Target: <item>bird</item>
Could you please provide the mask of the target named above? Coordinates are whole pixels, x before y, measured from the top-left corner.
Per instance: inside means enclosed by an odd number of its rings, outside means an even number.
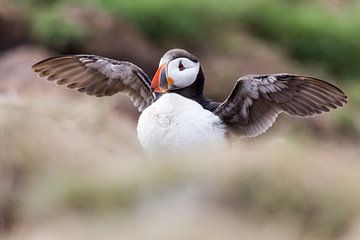
[[[226,144],[229,135],[243,137],[255,137],[266,132],[273,124],[279,114],[283,113],[298,117],[309,117],[344,106],[347,102],[347,97],[341,89],[330,83],[320,79],[309,76],[285,73],[254,75],[246,75],[238,79],[228,97],[222,102],[214,101],[204,95],[205,76],[199,59],[184,49],[173,49],[168,51],[161,57],[158,68],[152,79],[138,66],[128,61],[121,61],[90,54],[66,55],[48,58],[35,64],[31,67],[38,75],[56,83],[89,95],[98,97],[109,96],[119,93],[126,94],[141,113],[138,120],[137,133],[140,144],[146,152],[152,153],[162,151],[185,152],[202,148],[209,149]]]

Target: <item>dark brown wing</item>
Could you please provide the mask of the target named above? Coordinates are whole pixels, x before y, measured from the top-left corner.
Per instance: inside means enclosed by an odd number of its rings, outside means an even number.
[[[42,61],[36,64],[32,67],[34,71],[38,73],[41,77],[46,76],[49,81],[56,81],[57,84],[64,85],[72,89],[77,89],[78,92],[82,92],[99,97],[104,96],[110,96],[119,92],[128,95],[140,112],[150,105],[154,101],[155,97],[151,90],[150,81],[149,77],[137,66],[129,62],[119,61],[98,56],[92,55],[69,55],[50,58]]]
[[[347,98],[342,90],[331,84],[321,80],[311,77],[287,74],[275,74],[271,75],[250,75],[240,78],[237,82],[229,97],[221,104],[217,108],[214,112],[230,127],[237,133],[242,136],[253,137],[261,134],[271,127],[280,112],[284,112],[294,116],[307,117],[329,111],[338,107],[342,106],[347,102]]]

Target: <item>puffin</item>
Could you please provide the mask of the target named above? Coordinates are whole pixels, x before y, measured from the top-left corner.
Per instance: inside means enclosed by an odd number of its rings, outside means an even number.
[[[158,68],[152,80],[141,68],[130,62],[116,60],[91,54],[69,55],[53,57],[38,62],[31,67],[38,75],[56,83],[89,95],[98,97],[109,96],[119,93],[127,95],[141,114],[138,119],[137,130],[138,139],[145,151],[151,153],[159,151],[184,152],[200,148],[211,149],[224,145],[229,139],[229,135],[243,137],[255,137],[267,131],[273,124],[280,113],[284,113],[297,117],[309,117],[341,107],[347,103],[347,97],[341,89],[331,83],[309,76],[285,73],[254,75],[247,75],[239,78],[229,95],[223,102],[214,101],[205,96],[204,91],[205,77],[199,59],[184,49],[173,49],[166,52],[160,60]]]

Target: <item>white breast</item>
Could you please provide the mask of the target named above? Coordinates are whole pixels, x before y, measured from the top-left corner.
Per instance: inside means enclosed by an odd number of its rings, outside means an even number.
[[[198,150],[198,148],[219,146],[223,145],[225,141],[225,130],[218,116],[209,111],[204,109],[201,105],[194,101],[186,98],[174,93],[167,93],[162,96],[154,103],[142,112],[139,119],[137,128],[139,140],[144,149],[148,152],[187,152],[193,150]]]

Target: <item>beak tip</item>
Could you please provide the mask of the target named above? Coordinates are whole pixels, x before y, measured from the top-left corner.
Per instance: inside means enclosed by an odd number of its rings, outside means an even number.
[[[155,74],[153,79],[151,83],[151,88],[152,92],[154,92],[163,93],[167,91],[168,87],[166,69],[166,64],[161,65]]]

